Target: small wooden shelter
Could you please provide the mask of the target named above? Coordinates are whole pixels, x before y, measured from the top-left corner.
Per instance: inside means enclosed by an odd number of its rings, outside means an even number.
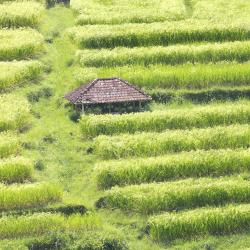
[[[65,98],[75,105],[77,109],[81,109],[84,114],[85,109],[90,107],[97,106],[102,109],[103,112],[107,111],[110,112],[119,112],[116,107],[127,105],[132,105],[135,109],[140,110],[145,103],[149,102],[152,98],[141,90],[134,86],[130,84],[126,81],[119,78],[98,78],[85,85],[81,86],[72,92],[65,95]]]

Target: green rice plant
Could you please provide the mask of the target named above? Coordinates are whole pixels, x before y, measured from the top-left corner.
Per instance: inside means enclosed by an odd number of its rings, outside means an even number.
[[[52,233],[61,232],[68,232],[70,231],[78,233],[83,233],[89,230],[93,230],[101,227],[101,223],[99,218],[95,214],[79,215],[74,215],[67,217],[60,214],[43,213],[33,214],[34,215],[16,217],[14,216],[8,216],[0,218],[0,239],[10,239],[26,237],[31,236],[39,236],[48,234],[48,232]]]
[[[162,155],[169,153],[202,149],[206,150],[211,149],[224,149],[229,148],[233,149],[242,147],[243,148],[248,148],[250,141],[250,125],[232,125],[226,127],[222,126],[199,129],[195,128],[190,130],[167,130],[161,133],[157,133],[153,132],[149,133],[142,132],[142,133],[133,135],[129,134],[125,134],[114,136],[107,136],[103,135],[99,136],[94,139],[93,148],[95,154],[105,159],[130,157],[137,156],[153,156]]]
[[[249,16],[248,14],[250,10],[250,5],[249,1],[241,0],[233,0],[229,1],[223,0],[200,0],[195,3],[194,2],[193,9],[192,18],[205,20],[214,20],[218,22],[227,20],[231,22],[236,20],[238,21],[242,21],[246,23],[249,21]]]
[[[187,129],[195,127],[201,128],[204,127],[211,127],[219,125],[242,124],[246,124],[250,122],[250,102],[238,102],[238,103],[201,106],[188,107],[184,108],[177,108],[160,111],[146,112],[117,115],[85,115],[81,116],[81,130],[83,135],[95,137],[101,134],[109,135],[123,133],[134,133],[140,131],[150,132],[151,131],[160,132],[169,129]]]
[[[0,70],[1,68],[0,77],[0,91],[14,86],[23,84],[25,82],[36,79],[41,73],[43,69],[43,64],[38,61],[14,61],[10,62],[0,62]]]
[[[1,29],[0,32],[0,61],[15,60],[13,59],[20,60],[30,58],[38,55],[42,52],[44,51],[44,41],[43,37],[40,33],[35,30],[29,28],[23,29],[25,28],[21,29]]]
[[[102,77],[118,76],[140,87],[145,87],[149,89],[161,88],[166,89],[206,89],[218,87],[238,87],[244,85],[249,85],[250,81],[250,63],[248,62],[241,64],[236,63],[201,64],[187,64],[174,66],[166,65],[153,65],[146,67],[137,65],[120,67],[108,68],[91,68],[77,69],[74,74],[77,81],[86,83],[96,78]]]
[[[92,0],[85,2],[78,0],[74,0],[70,2],[71,7],[76,10],[81,14],[77,19],[77,23],[81,25],[90,24],[110,24],[133,23],[146,23],[159,22],[169,20],[177,20],[184,19],[187,15],[185,6],[182,0],[170,0],[138,1],[117,1],[112,1],[112,4],[107,4],[107,1],[98,1]],[[98,8],[98,15],[93,15],[93,11],[95,13]]]
[[[129,65],[135,64],[147,66],[151,64],[169,64],[173,65],[187,63],[187,62],[194,63],[208,63],[212,62],[214,63],[222,61],[230,61],[245,62],[250,60],[250,41],[237,41],[233,42],[214,43],[195,45],[174,45],[166,47],[156,46],[158,47],[121,48],[122,47],[111,50],[106,49],[96,50],[81,50],[76,53],[82,66],[99,67],[109,67]]]
[[[28,1],[34,2],[38,2],[44,4],[45,4],[46,1],[44,0],[0,0],[0,4],[2,4],[8,2],[8,3],[13,2],[27,2],[25,1],[30,2]]]
[[[210,235],[222,235],[233,234],[243,232],[248,232],[250,225],[250,204],[244,205],[232,205],[224,207],[216,208],[205,208],[188,211],[184,212],[176,213],[167,213],[160,215],[153,216],[149,218],[147,228],[151,237],[156,241],[159,241],[167,243],[177,239],[189,239],[203,237]]]
[[[250,150],[241,150],[243,149],[232,150],[226,149],[228,150],[213,150],[205,151],[201,150],[189,152],[184,152],[177,154],[162,156],[147,158],[140,158],[121,160],[116,160],[96,163],[96,179],[99,187],[105,189],[109,188],[116,185],[120,186],[145,183],[166,181],[176,179],[191,177],[202,177],[211,176],[216,177],[242,173],[249,172],[250,170]]]
[[[250,99],[250,86],[240,86],[238,87],[215,87],[207,89],[190,90],[190,89],[173,90],[157,88],[153,89],[145,89],[145,92],[150,95],[155,102],[164,103],[169,103],[173,102],[174,103],[183,102],[187,101],[195,103],[208,103],[218,101],[235,101],[245,99]]]
[[[245,202],[246,203],[250,201],[250,187],[249,182],[250,181],[235,177],[230,179],[231,178],[223,178],[213,179],[209,178],[195,179],[189,179],[172,182],[135,185],[123,187],[115,187],[105,193],[104,195],[97,203],[100,207],[117,208],[128,211],[134,211],[148,214],[163,211],[169,211],[200,207],[211,205],[216,206],[232,202],[235,203]]]
[[[35,27],[39,24],[42,13],[44,9],[43,5],[37,2],[27,1],[23,1],[25,2],[10,2],[4,3],[0,5],[0,27],[23,27],[27,26],[31,27]]]
[[[73,39],[77,43],[80,48],[112,48],[120,46],[128,47],[166,45],[178,43],[186,43],[208,41],[208,42],[225,41],[231,41],[248,40],[250,36],[248,26],[243,23],[233,22],[216,22],[204,20],[196,20],[188,19],[183,21],[169,22],[146,24],[132,24],[110,25],[93,25],[77,26],[69,29],[68,32],[69,37]]]
[[[32,179],[33,173],[33,165],[32,161],[22,157],[11,157],[6,159],[0,160],[0,182],[7,183],[7,184],[16,183],[22,183],[26,181],[30,181]]]
[[[39,183],[35,184],[26,184],[18,185],[14,184],[9,186],[6,186],[2,184],[0,186],[0,211],[15,210],[27,208],[34,208],[48,205],[48,204],[60,201],[62,197],[62,191],[58,186],[47,183]]]
[[[7,157],[11,155],[16,154],[20,151],[20,144],[16,134],[8,132],[3,132],[1,133],[0,134],[0,159],[3,158]]]
[[[27,100],[21,97],[17,97],[16,95],[10,94],[5,94],[0,96],[0,111],[1,115],[0,118],[0,132],[7,130],[10,130],[17,129],[21,130],[27,125],[29,120],[30,106]]]

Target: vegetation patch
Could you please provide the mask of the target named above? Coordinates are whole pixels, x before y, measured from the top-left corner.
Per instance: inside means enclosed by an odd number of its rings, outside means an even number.
[[[194,177],[211,176],[216,177],[241,173],[248,173],[250,169],[250,153],[249,149],[245,150],[238,149],[236,150],[213,150],[205,151],[201,150],[157,157],[128,159],[124,160],[119,160],[100,162],[96,164],[96,178],[99,187],[106,189],[116,185],[121,186],[136,184],[165,181],[190,177]]]
[[[185,151],[189,151],[201,149],[207,150],[210,149],[224,149],[229,148],[233,149],[240,148],[249,148],[250,133],[250,129],[249,125],[232,125],[227,127],[221,126],[211,128],[199,129],[195,128],[190,130],[173,130],[175,131],[167,130],[162,133],[143,133],[132,135],[126,134],[115,136],[104,136],[104,135],[97,137],[94,141],[94,153],[105,159],[142,156],[152,156],[163,155],[167,153],[171,153]]]
[[[41,74],[43,69],[43,65],[40,62],[36,61],[14,61],[10,62],[0,62],[1,71],[0,74],[0,91],[4,91],[5,90],[24,83],[30,81],[37,79],[40,74]]]
[[[5,184],[18,183],[23,183],[23,182],[32,180],[33,176],[33,164],[31,160],[26,159],[22,157],[11,157],[6,159],[0,160],[0,182],[7,183]]]
[[[151,217],[148,222],[148,228],[150,236],[156,241],[160,241],[168,243],[174,240],[179,239],[189,239],[207,236],[210,235],[225,235],[238,233],[243,232],[247,232],[249,228],[250,224],[250,207],[247,203],[247,205],[240,205],[230,206],[218,208],[206,208],[189,211],[185,212],[177,213],[168,213]]]
[[[158,183],[135,185],[123,187],[115,187],[106,192],[106,196],[97,201],[97,206],[113,208],[118,208],[129,211],[135,211],[143,213],[153,213],[163,211],[174,211],[178,210],[212,205],[216,206],[228,203],[234,203],[249,202],[250,198],[250,187],[249,182],[236,177],[231,179],[227,178],[210,179],[210,178],[179,180],[181,181],[162,183]]]
[[[141,131],[146,131],[148,132],[153,131],[160,132],[169,129],[187,129],[195,127],[201,128],[204,127],[211,127],[220,125],[241,124],[246,124],[250,122],[250,103],[246,102],[244,103],[238,102],[240,103],[228,104],[212,105],[189,108],[178,108],[161,111],[146,112],[117,115],[88,115],[90,116],[83,115],[81,119],[81,127],[82,133],[86,136],[90,136],[94,137],[103,134],[109,135],[123,133],[133,133]]]
[[[44,9],[43,5],[37,2],[29,1],[25,1],[21,2],[10,2],[4,3],[0,5],[0,27],[36,27],[40,21],[42,13]]]
[[[0,30],[0,61],[15,60],[20,60],[30,58],[32,58],[40,54],[44,51],[44,40],[42,35],[36,31],[32,29],[28,28],[24,29],[4,29]]]
[[[57,186],[52,184],[46,183],[35,183],[37,184],[9,185],[11,186],[0,185],[0,210],[3,211],[18,209],[33,208],[44,206],[48,205],[48,204],[60,201],[62,198],[62,193],[61,189]]]

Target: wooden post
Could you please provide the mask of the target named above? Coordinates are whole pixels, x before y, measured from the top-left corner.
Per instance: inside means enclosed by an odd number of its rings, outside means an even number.
[[[139,100],[139,111],[141,111],[141,102]]]
[[[108,105],[109,113],[111,113],[111,104],[109,103]]]
[[[85,111],[84,107],[84,104],[82,102],[82,113],[83,115]]]

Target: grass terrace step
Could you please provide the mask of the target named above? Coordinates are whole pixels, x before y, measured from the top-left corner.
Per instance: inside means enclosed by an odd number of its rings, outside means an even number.
[[[210,42],[229,41],[248,40],[250,36],[250,32],[248,28],[244,23],[232,22],[216,22],[204,20],[194,20],[188,19],[188,20],[172,22],[166,22],[147,24],[132,24],[110,25],[93,25],[77,26],[69,29],[68,32],[69,36],[77,43],[80,48],[112,48],[120,46],[129,47],[146,46],[167,45],[181,43],[203,42],[205,41]]]
[[[0,75],[0,91],[2,90],[3,91],[17,85],[21,85],[26,82],[33,80],[35,80],[42,73],[43,67],[42,63],[41,63],[37,61],[14,61],[10,62],[0,62],[0,66],[1,70]]]
[[[47,183],[34,183],[36,184],[9,185],[11,186],[0,185],[0,211],[16,210],[30,208],[35,208],[48,205],[49,204],[60,201],[62,198],[62,192],[60,188],[56,185],[51,184]]]
[[[167,0],[163,1],[159,0],[136,1],[132,2],[127,0],[128,1],[112,1],[112,4],[107,4],[107,2],[102,1],[96,1],[90,0],[87,2],[83,2],[79,0],[73,0],[70,2],[71,8],[72,8],[82,14],[77,18],[77,23],[81,25],[90,24],[109,24],[132,23],[147,23],[164,21],[169,20],[177,20],[184,19],[187,15],[185,6],[183,0]],[[97,8],[98,10],[98,15],[93,15]]]
[[[3,158],[8,157],[8,156],[17,154],[20,150],[20,143],[18,139],[17,140],[17,135],[13,133],[7,132],[4,132],[0,133],[0,159]]]
[[[122,133],[133,133],[143,131],[148,132],[152,131],[159,132],[169,129],[187,129],[196,127],[200,128],[205,127],[211,127],[219,125],[242,124],[246,124],[250,122],[250,102],[236,102],[238,103],[233,103],[202,106],[195,107],[177,108],[161,111],[146,112],[117,115],[88,115],[90,116],[83,115],[81,119],[81,128],[83,135],[94,137],[103,134],[110,135]]]
[[[233,149],[240,148],[248,148],[250,144],[250,125],[232,125],[227,127],[219,126],[211,128],[184,130],[173,130],[175,131],[168,130],[162,133],[147,133],[143,132],[135,135],[125,134],[114,136],[99,136],[95,138],[93,148],[95,154],[105,159],[145,156],[152,156],[163,155],[167,153],[171,153],[185,151],[189,151],[201,149],[207,150],[212,149],[224,149],[229,148]]]
[[[17,129],[21,130],[27,125],[29,120],[30,106],[27,100],[21,97],[17,97],[16,95],[10,94],[5,94],[0,96],[0,111],[1,115],[0,118],[0,132],[7,130],[12,130]]]
[[[28,28],[24,28],[26,29],[0,29],[0,61],[15,60],[20,60],[30,58],[32,58],[39,55],[40,53],[44,51],[44,40],[42,35],[35,30]]]
[[[4,3],[0,5],[0,27],[36,27],[40,21],[42,13],[44,9],[43,5],[37,2],[29,1],[24,1],[20,2],[10,2]]]
[[[178,213],[168,213],[151,217],[148,222],[148,228],[149,233],[153,240],[168,243],[174,240],[179,239],[196,239],[200,237],[204,237],[210,235],[226,235],[235,234],[248,231],[250,224],[250,205],[249,204],[245,205],[241,205],[229,206],[217,208],[206,208],[198,209],[190,211]]]
[[[100,162],[96,164],[96,178],[99,187],[105,189],[116,185],[121,186],[136,184],[155,182],[159,182],[183,178],[209,176],[217,177],[222,176],[243,173],[248,173],[250,169],[250,150],[236,149],[238,150],[217,150],[184,152],[182,153],[157,157],[128,159],[124,160],[119,160]]]
[[[129,65],[135,64],[147,66],[153,64],[169,64],[174,65],[188,63],[214,63],[222,61],[230,61],[245,62],[250,60],[250,41],[234,41],[236,42],[214,43],[191,45],[193,44],[185,45],[174,45],[166,47],[156,46],[158,47],[117,48],[110,50],[106,49],[98,50],[80,50],[77,54],[78,59],[83,67],[87,66],[90,67],[111,67]]]
[[[30,181],[33,177],[33,164],[31,160],[21,157],[11,157],[6,159],[0,160],[0,182],[7,183],[7,184],[16,183],[22,183],[26,181]]]
[[[168,103],[175,102],[179,103],[187,101],[197,104],[200,103],[204,103],[202,104],[220,101],[236,101],[244,99],[250,99],[250,86],[240,86],[238,87],[216,87],[207,89],[189,90],[191,89],[171,90],[158,88],[152,89],[145,89],[145,92],[150,95],[155,102],[160,103]]]
[[[123,187],[115,187],[110,190],[100,199],[96,203],[98,207],[117,208],[128,211],[134,211],[148,214],[163,211],[170,211],[193,208],[207,206],[209,205],[214,206],[222,205],[228,203],[246,203],[250,201],[250,181],[235,177],[233,178],[222,178],[214,179],[210,178],[194,179],[181,180],[176,182],[158,183],[135,185]]]
[[[83,233],[89,230],[93,230],[101,227],[100,219],[96,215],[92,214],[84,215],[74,215],[66,217],[61,214],[42,213],[26,216],[22,216],[18,217],[12,216],[8,216],[0,218],[0,239],[14,239],[31,236],[40,236],[50,233],[72,231],[70,232]]]
[[[229,63],[223,62],[225,63],[209,64],[187,64],[174,66],[166,65],[153,65],[146,67],[137,65],[120,67],[108,68],[89,68],[79,69],[75,71],[75,78],[80,82],[88,82],[96,78],[108,77],[111,75],[116,75],[140,87],[145,87],[149,89],[161,88],[171,90],[182,89],[199,90],[197,89],[203,90],[215,88],[224,88],[244,86],[248,86],[250,82],[250,63],[248,62],[241,64],[233,62]]]

